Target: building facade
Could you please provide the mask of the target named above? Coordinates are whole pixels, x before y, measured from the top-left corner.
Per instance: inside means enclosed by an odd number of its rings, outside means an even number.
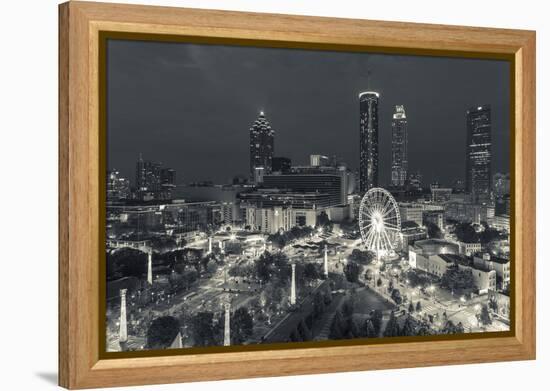
[[[482,248],[482,244],[478,242],[471,243],[465,242],[457,242],[459,246],[459,254],[467,256],[471,256],[475,253],[481,252]]]
[[[489,253],[485,253],[481,254],[475,254],[473,258],[473,262],[474,266],[481,267],[490,270],[494,270],[502,283],[501,289],[506,288],[510,283],[510,261],[507,259],[490,255]]]
[[[428,262],[424,259],[434,255],[449,254],[459,254],[459,249],[457,244],[440,239],[427,239],[417,241],[411,246],[409,246],[409,263],[411,267],[416,268],[418,262]]]
[[[408,142],[407,119],[404,106],[400,105],[396,105],[392,121],[392,151],[391,182],[393,186],[400,187],[405,186],[408,170]]]
[[[416,204],[412,204],[400,203],[399,208],[401,219],[402,222],[409,221],[413,221],[419,226],[423,226],[423,210],[422,206]]]
[[[107,182],[106,186],[107,194],[107,201],[116,201],[130,198],[130,183],[128,179],[122,177],[117,170],[113,169],[113,170],[107,172]]]
[[[265,175],[263,178],[263,187],[270,189],[289,190],[293,192],[310,193],[324,193],[329,195],[330,201],[330,206],[336,205],[347,204],[347,192],[348,188],[346,171],[332,168],[322,171],[314,170],[310,170],[306,167],[303,169],[293,169],[292,173]]]
[[[246,208],[246,223],[253,229],[264,233],[271,234],[277,233],[281,230],[286,231],[290,230],[294,225],[293,223],[292,208],[280,207],[264,208]]]
[[[491,131],[491,109],[490,104],[469,109],[467,112],[467,142],[466,149],[467,153],[466,160],[466,191],[471,194],[473,203],[485,203],[489,202],[491,195],[491,167],[492,153],[491,148],[492,144]]]
[[[379,145],[378,116],[379,93],[370,91],[359,93],[360,113],[360,165],[359,176],[360,192],[364,193],[370,189],[378,186],[378,149]]]
[[[250,179],[257,182],[259,175],[257,171],[262,169],[262,174],[270,174],[272,171],[272,162],[274,150],[274,135],[275,133],[270,124],[267,120],[263,111],[261,111],[259,116],[250,128]]]
[[[322,155],[318,154],[313,154],[311,155],[310,156],[310,165],[313,167],[325,166],[329,166],[331,163],[331,159],[327,156]]]

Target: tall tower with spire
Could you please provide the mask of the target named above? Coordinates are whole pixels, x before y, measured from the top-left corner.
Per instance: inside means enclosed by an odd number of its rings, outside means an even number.
[[[264,174],[270,174],[272,171],[272,162],[274,151],[274,135],[275,133],[270,124],[266,119],[264,111],[261,111],[258,118],[256,120],[252,125],[250,129],[250,177],[252,181],[259,182]]]
[[[359,178],[360,192],[364,193],[370,189],[378,186],[378,147],[379,143],[378,118],[378,113],[379,93],[371,90],[359,93],[360,125],[359,147],[360,153]],[[370,87],[370,70],[367,76],[367,86]]]
[[[404,186],[407,178],[408,166],[408,140],[407,119],[404,106],[402,105],[396,105],[392,121],[392,161],[391,182],[393,186],[401,187]]]

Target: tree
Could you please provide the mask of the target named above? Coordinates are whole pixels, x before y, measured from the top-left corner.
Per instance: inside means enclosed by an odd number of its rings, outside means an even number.
[[[409,304],[408,309],[409,314],[412,314],[415,310],[412,300]]]
[[[231,337],[234,344],[241,344],[247,340],[252,334],[253,330],[253,321],[252,317],[247,309],[243,307],[241,307],[236,310],[231,318]]]
[[[351,298],[350,300],[346,300],[342,306],[342,313],[345,318],[348,318],[352,316],[354,311],[354,302]]]
[[[149,327],[147,333],[147,338],[146,347],[149,349],[165,349],[170,346],[180,331],[180,324],[178,320],[171,316],[165,316],[154,319]]]
[[[397,289],[393,289],[391,293],[391,297],[394,302],[398,305],[400,305],[402,302],[402,298],[399,290]]]
[[[349,319],[348,317],[348,333],[347,337],[350,338],[357,338],[364,337],[364,330],[360,327],[356,321],[355,322],[351,316]]]
[[[382,284],[382,279],[379,277],[377,280],[376,285],[377,283],[377,287],[380,287]]]
[[[302,341],[297,330],[298,329],[294,329],[291,333],[289,337],[290,341],[293,342],[300,342]]]
[[[385,338],[386,337],[395,337],[400,335],[400,331],[398,322],[393,312],[392,312],[389,319],[383,334]]]
[[[373,322],[371,319],[367,319],[365,322],[364,329],[365,329],[364,333],[367,338],[374,338],[378,336],[378,333],[377,333],[373,324]]]
[[[472,273],[470,270],[462,270],[455,267],[450,269],[442,276],[441,281],[441,285],[451,290],[457,290],[474,289],[475,285]]]
[[[329,336],[330,339],[341,339],[344,337],[344,333],[342,329],[343,318],[341,313],[338,309],[334,316],[331,326]]]
[[[139,278],[143,276],[147,273],[147,254],[139,250],[128,248],[124,248],[117,251],[108,253],[107,256],[107,279],[110,280],[117,279],[123,277],[137,277]]]
[[[313,317],[316,319],[320,318],[323,313],[324,313],[325,309],[325,300],[323,296],[320,292],[317,292],[314,297],[313,304]]]
[[[375,254],[373,252],[369,251],[362,251],[358,249],[354,249],[348,258],[358,263],[363,265],[367,265],[371,263],[374,259],[375,258]]]
[[[425,225],[427,229],[427,233],[429,238],[442,239],[444,236],[441,230],[438,225],[437,225],[432,222],[426,221],[424,225]]]
[[[418,301],[416,305],[416,312],[420,312],[422,310],[422,306],[420,301]]]
[[[481,240],[478,234],[470,223],[460,223],[456,225],[454,233],[459,241],[467,243],[477,243]]]
[[[361,266],[355,262],[350,260],[347,263],[344,268],[344,273],[348,281],[353,283],[358,281],[361,270]]]
[[[305,279],[310,280],[315,280],[320,278],[320,274],[316,264],[312,263],[307,263],[304,268],[304,270],[303,275]]]
[[[464,329],[462,323],[455,325],[452,320],[448,320],[445,325],[442,331],[445,334],[455,334],[464,333]]]
[[[322,212],[321,212],[317,218],[317,225],[320,227],[324,227],[328,226],[331,222],[326,212],[324,211]]]
[[[304,320],[301,320],[297,327],[297,331],[300,336],[302,341],[310,341],[312,338],[311,332],[308,327],[305,323]]]
[[[266,252],[260,256],[260,258],[255,261],[255,272],[258,279],[264,283],[268,282],[271,277],[271,271],[272,257],[270,253]]]
[[[379,335],[381,328],[383,314],[380,310],[376,309],[377,310],[374,310],[371,317],[371,321],[373,325],[376,335]]]
[[[415,324],[411,316],[408,316],[405,321],[403,325],[403,327],[400,334],[403,336],[414,336],[415,334]]]
[[[483,325],[488,325],[492,324],[492,320],[490,315],[488,309],[487,305],[483,305],[479,316],[480,320]]]
[[[215,344],[215,339],[213,323],[213,312],[199,312],[192,318],[191,323],[191,328],[196,346],[210,346]]]
[[[409,282],[409,283],[412,287],[416,287],[418,286],[422,287],[427,285],[431,283],[431,281],[428,276],[424,275],[426,274],[421,274],[415,270],[410,270],[406,273],[405,277]]]

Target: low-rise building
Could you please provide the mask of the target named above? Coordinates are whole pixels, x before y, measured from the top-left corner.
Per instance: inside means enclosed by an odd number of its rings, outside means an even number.
[[[427,257],[421,255],[416,257],[416,268],[423,271],[441,278],[447,271],[449,267],[454,266],[454,261],[450,258],[446,257],[444,253],[439,255],[431,255]]]
[[[491,270],[481,265],[474,265],[470,260],[464,259],[459,259],[456,264],[460,270],[469,270],[472,274],[474,283],[480,294],[486,293],[490,290],[496,290],[496,274],[495,270]]]
[[[488,253],[481,254],[475,254],[473,258],[473,262],[475,266],[483,267],[495,271],[497,275],[502,281],[502,289],[506,288],[510,282],[510,263],[509,259],[493,256]]]
[[[409,221],[402,224],[401,233],[401,248],[404,250],[408,249],[410,245],[419,240],[427,239],[427,232],[424,227],[420,227],[414,222]]]
[[[510,317],[510,298],[509,296],[494,290],[488,290],[488,306],[490,311],[498,316],[505,321],[509,321]]]
[[[413,221],[420,227],[423,223],[423,209],[420,205],[400,203],[399,208],[401,220],[402,222],[409,221]]]
[[[416,268],[418,262],[424,262],[423,258],[428,258],[433,255],[448,254],[459,254],[459,248],[457,244],[441,239],[427,239],[425,240],[419,240],[409,247],[409,263],[411,267]]]
[[[445,223],[444,212],[435,210],[433,211],[425,211],[423,214],[424,225],[428,222],[434,224],[443,232],[445,231]]]
[[[291,229],[294,226],[292,216],[292,209],[284,207],[260,208],[246,208],[246,224],[251,226],[255,230],[270,234],[274,234],[280,230],[286,231]]]
[[[481,252],[482,248],[482,247],[481,243],[477,242],[472,243],[462,242],[458,242],[459,250],[459,254],[464,255],[469,257],[473,255],[474,253]]]
[[[434,187],[432,185],[431,190],[431,198],[432,202],[440,203],[444,203],[450,200],[452,192],[452,188],[448,188]]]
[[[503,214],[499,214],[501,215],[495,215],[491,221],[490,226],[500,231],[504,231],[508,233],[510,232],[510,219],[509,215]]]

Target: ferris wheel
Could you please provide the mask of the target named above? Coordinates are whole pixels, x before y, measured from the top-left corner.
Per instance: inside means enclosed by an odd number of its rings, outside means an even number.
[[[395,249],[400,240],[401,226],[401,220],[398,206],[393,196],[386,190],[382,188],[371,188],[362,198],[359,211],[359,226],[362,239],[366,249],[377,253],[377,257],[388,253]]]

